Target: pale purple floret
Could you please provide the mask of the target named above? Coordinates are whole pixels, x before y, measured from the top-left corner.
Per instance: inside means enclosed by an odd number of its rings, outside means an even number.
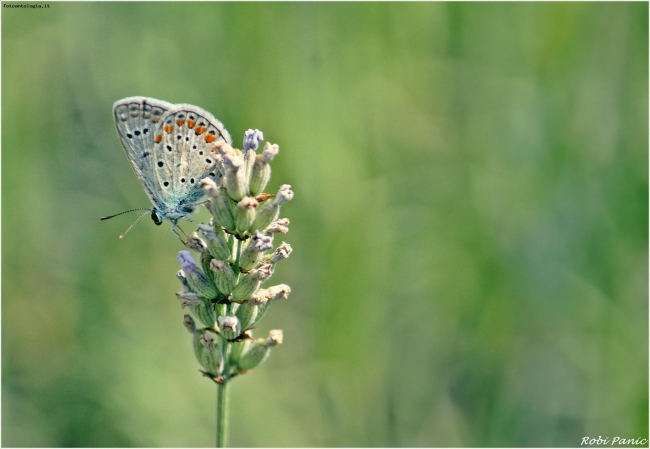
[[[294,193],[291,189],[291,186],[287,184],[281,186],[274,200],[274,204],[278,206],[284,205],[284,204],[293,199]]]
[[[256,231],[252,238],[253,242],[253,246],[256,251],[261,252],[267,251],[273,247],[272,242],[272,237],[264,235],[258,231]]]
[[[244,152],[250,149],[256,151],[258,147],[260,142],[264,140],[263,134],[260,130],[254,129],[248,129],[245,133],[243,144]]]
[[[196,269],[196,264],[190,252],[185,250],[179,252],[177,258],[181,265],[182,270],[189,274],[195,273]]]

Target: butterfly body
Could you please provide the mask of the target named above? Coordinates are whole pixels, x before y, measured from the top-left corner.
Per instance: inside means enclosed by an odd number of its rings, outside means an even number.
[[[198,186],[199,181],[208,176],[218,179],[221,175],[217,163],[216,155],[212,150],[215,143],[221,141],[231,144],[232,138],[221,122],[204,109],[188,104],[173,104],[147,97],[128,97],[116,102],[113,107],[113,114],[118,134],[126,155],[143,189],[153,205],[151,212],[152,219],[158,226],[165,219],[172,221],[172,231],[176,233],[174,229],[178,220],[187,218],[205,199],[204,192]]]

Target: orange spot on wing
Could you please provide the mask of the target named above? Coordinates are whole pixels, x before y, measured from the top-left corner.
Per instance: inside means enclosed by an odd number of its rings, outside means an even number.
[[[203,134],[206,130],[206,127],[201,125],[197,127],[196,126],[195,133],[197,135]]]
[[[171,133],[173,130],[173,126],[171,125],[165,125],[163,128],[164,131],[168,133]]]
[[[158,134],[154,139],[155,144],[156,143],[160,143],[162,140],[163,136],[162,134]]]
[[[197,123],[193,120],[189,119],[188,118],[187,123],[188,128],[192,129],[195,125]]]
[[[210,143],[214,141],[215,140],[215,136],[213,132],[211,132],[207,135],[206,135],[204,139],[206,143]]]
[[[181,126],[185,123],[185,120],[181,119],[177,119],[179,120],[176,120],[176,124],[180,127]]]

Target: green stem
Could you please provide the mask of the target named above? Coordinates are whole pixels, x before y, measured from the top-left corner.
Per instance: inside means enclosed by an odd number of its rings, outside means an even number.
[[[234,244],[237,245],[236,250],[236,258],[233,264],[233,270],[236,276],[236,282],[239,282],[240,276],[241,276],[239,268],[240,261],[242,250],[243,245],[243,241],[236,239]],[[233,304],[228,304],[228,314],[232,313]]]
[[[227,380],[223,383],[217,384],[217,418],[216,441],[216,447],[221,448],[225,447],[226,443],[227,423]]]
[[[229,364],[230,350],[230,344],[222,338],[224,365],[223,375],[227,378],[217,386],[217,418],[216,441],[216,447],[220,448],[226,446],[227,426],[227,385],[230,368]],[[239,262],[243,246],[241,241],[235,240],[234,244],[237,245],[236,250],[236,258],[233,265],[233,268],[239,280]],[[227,314],[232,313],[232,304],[227,306]]]

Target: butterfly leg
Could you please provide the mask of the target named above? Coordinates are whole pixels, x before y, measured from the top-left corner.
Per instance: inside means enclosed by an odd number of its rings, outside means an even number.
[[[184,240],[181,236],[176,230],[176,228],[180,229],[182,233],[186,235],[184,231],[177,225],[176,221],[173,221],[171,231],[178,237],[181,242],[185,245],[185,241]]]

